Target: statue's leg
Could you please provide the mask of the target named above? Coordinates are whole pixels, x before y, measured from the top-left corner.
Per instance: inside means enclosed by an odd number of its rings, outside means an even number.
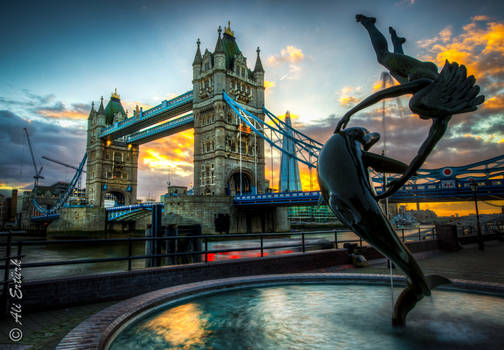
[[[394,47],[394,53],[403,54],[404,54],[404,52],[402,46],[406,41],[407,40],[403,37],[398,37],[396,32],[394,28],[393,27],[389,27],[389,32],[391,35],[392,42]]]
[[[363,15],[359,14],[356,17],[356,21],[361,23],[365,28],[368,32],[379,63],[384,64],[385,56],[389,55],[390,53],[388,49],[388,44],[386,39],[382,33],[377,29],[375,25],[376,19],[372,17],[367,17]]]

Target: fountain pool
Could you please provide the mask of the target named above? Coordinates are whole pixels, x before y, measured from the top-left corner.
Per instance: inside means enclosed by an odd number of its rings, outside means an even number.
[[[281,285],[274,282],[260,285],[236,286],[189,295],[148,309],[125,323],[109,340],[107,350],[136,349],[364,349],[501,349],[504,342],[504,301],[502,297],[449,290],[434,290],[431,298],[424,298],[408,316],[406,329],[400,330],[391,327],[391,309],[390,288],[383,285],[328,281],[324,283],[288,282],[284,280]],[[402,288],[393,291],[396,297]]]

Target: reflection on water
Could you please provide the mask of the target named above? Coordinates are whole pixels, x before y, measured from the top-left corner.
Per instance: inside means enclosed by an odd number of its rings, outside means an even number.
[[[135,321],[122,331],[112,343],[110,350],[161,349],[349,349],[406,349],[410,350],[431,349],[502,349],[504,342],[504,308],[502,298],[474,294],[440,291],[433,291],[433,297],[423,299],[409,315],[406,330],[392,329],[391,319],[390,289],[386,287],[355,285],[325,285],[319,284],[253,288],[224,292],[207,296],[197,297],[187,304],[168,307]]]
[[[180,347],[184,349],[189,349],[195,346],[202,346],[204,343],[204,339],[207,333],[207,322],[198,306],[198,305],[191,303],[175,307],[161,314],[157,317],[145,323],[140,330],[150,331],[161,338],[155,342],[163,344],[168,343],[175,347]]]

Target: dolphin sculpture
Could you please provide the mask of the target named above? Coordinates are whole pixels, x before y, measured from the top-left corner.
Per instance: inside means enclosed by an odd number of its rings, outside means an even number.
[[[409,249],[404,245],[394,231],[389,221],[383,214],[377,202],[375,190],[369,181],[368,166],[380,172],[403,173],[408,167],[405,163],[369,152],[369,148],[379,140],[379,134],[370,132],[363,127],[354,127],[336,132],[326,143],[321,150],[318,161],[318,179],[323,198],[340,221],[352,229],[355,233],[402,269],[408,277],[408,286],[401,293],[395,304],[392,321],[393,326],[404,327],[407,314],[423,297],[431,295],[431,289],[440,284],[451,282],[447,279],[437,275],[425,276]]]

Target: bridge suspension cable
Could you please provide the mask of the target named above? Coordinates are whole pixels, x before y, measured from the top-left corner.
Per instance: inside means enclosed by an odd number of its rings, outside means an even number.
[[[86,162],[87,157],[87,153],[85,153],[82,160],[73,177],[71,181],[67,187],[65,191],[59,198],[55,205],[49,209],[43,207],[32,197],[32,202],[36,210],[41,213],[47,215],[53,214],[59,210],[64,204],[68,199],[70,195],[73,191],[83,171],[84,166]]]
[[[240,104],[232,99],[230,96],[223,92],[224,99],[234,112],[236,116],[240,118],[248,127],[268,143],[272,147],[287,154],[295,159],[311,168],[316,167],[319,153],[322,147],[322,144],[312,139],[295,129],[285,123],[266,109],[263,108],[265,115],[271,124],[257,117],[248,111]],[[295,146],[294,153],[287,150],[282,147],[282,141],[284,137],[292,140]],[[293,131],[290,134],[287,130]]]

